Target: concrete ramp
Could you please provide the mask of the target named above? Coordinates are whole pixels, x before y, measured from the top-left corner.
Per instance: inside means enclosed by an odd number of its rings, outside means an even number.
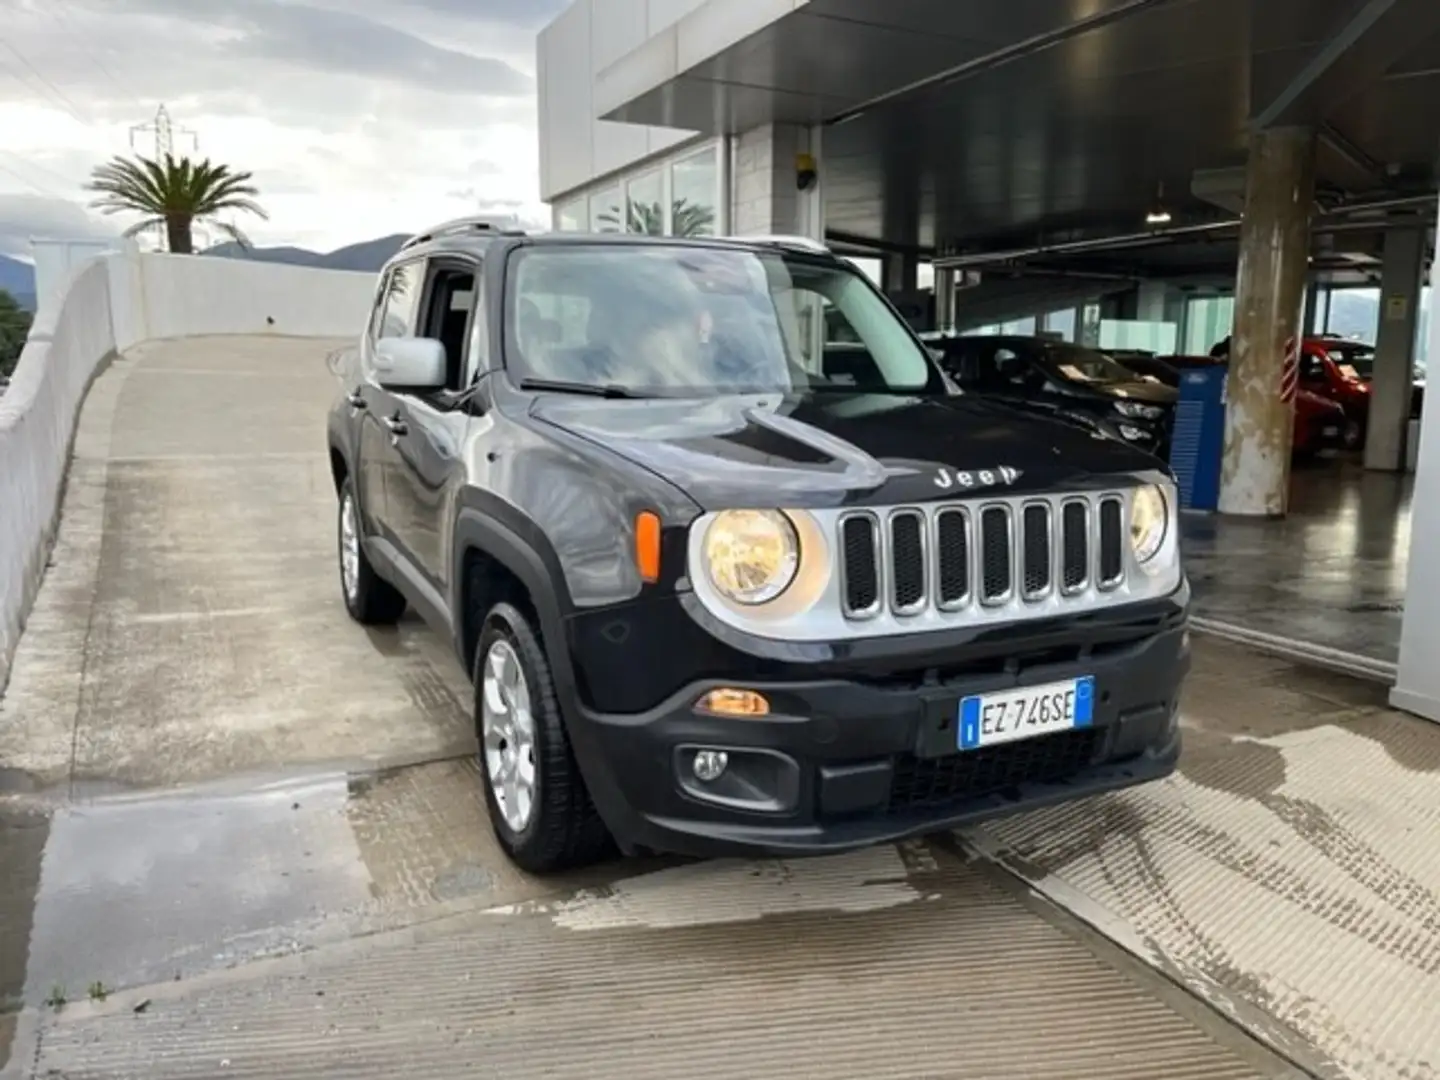
[[[911,844],[798,863],[711,863],[676,867],[565,899],[509,906],[189,981],[134,989],[99,1004],[81,1003],[46,1018],[32,1075],[72,1080],[243,1077],[501,1077],[650,1078],[701,1077],[1027,1078],[1213,1080],[1297,1075],[1213,1034],[1155,994],[1165,989],[1133,980],[952,854]]]
[[[325,444],[325,413],[337,386],[324,358],[339,342],[273,337],[216,337],[147,344],[131,351],[98,379],[82,412],[55,551],[13,665],[11,682],[0,706],[0,778],[10,790],[149,787],[329,761],[387,763],[464,753],[473,745],[466,682],[443,644],[416,623],[368,636],[347,620],[340,598],[334,551],[335,500]]]

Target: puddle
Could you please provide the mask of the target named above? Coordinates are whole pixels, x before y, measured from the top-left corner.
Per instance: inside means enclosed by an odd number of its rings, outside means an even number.
[[[5,1068],[14,1034],[13,1015],[22,1005],[27,956],[44,849],[49,827],[48,817],[41,811],[0,801],[0,1071]]]
[[[560,879],[533,879],[517,871],[499,851],[487,820],[480,775],[472,757],[366,772],[248,777],[181,791],[119,794],[96,787],[85,801],[63,801],[64,791],[0,799],[0,1014],[44,1002],[58,987],[67,1001],[81,1001],[95,982],[111,989],[168,981],[255,959],[309,948],[374,926],[404,924],[429,905],[473,902],[478,907],[536,899],[653,869],[648,861],[619,862]]]

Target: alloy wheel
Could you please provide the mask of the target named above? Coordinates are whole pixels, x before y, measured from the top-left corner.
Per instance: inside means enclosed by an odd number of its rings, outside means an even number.
[[[488,780],[496,803],[510,830],[518,834],[527,827],[533,814],[536,787],[535,746],[536,728],[529,687],[517,653],[510,642],[502,639],[491,643],[483,663],[481,702],[482,720],[482,747]]]

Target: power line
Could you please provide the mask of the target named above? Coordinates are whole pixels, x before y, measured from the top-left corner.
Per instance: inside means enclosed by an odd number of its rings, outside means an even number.
[[[85,126],[94,126],[82,116],[78,106],[46,77],[13,45],[4,38],[0,38],[0,46],[9,52],[25,66],[44,87],[49,89],[52,102],[59,102],[62,110],[67,112],[78,122]]]
[[[74,24],[70,22],[69,16],[61,14],[61,10],[50,8],[41,8],[42,12],[64,30],[68,32],[73,40],[90,56],[96,67],[124,96],[130,98],[142,111],[146,108],[145,104],[129,85],[120,79],[109,69],[96,51],[92,49],[76,31]],[[52,4],[65,11],[70,11],[67,0],[51,0]]]

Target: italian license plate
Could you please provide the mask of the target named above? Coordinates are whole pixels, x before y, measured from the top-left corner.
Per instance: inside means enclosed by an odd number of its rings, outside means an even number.
[[[1087,677],[966,697],[961,700],[958,712],[959,749],[967,750],[1025,739],[1057,731],[1089,726],[1093,721],[1094,699],[1094,677]]]

